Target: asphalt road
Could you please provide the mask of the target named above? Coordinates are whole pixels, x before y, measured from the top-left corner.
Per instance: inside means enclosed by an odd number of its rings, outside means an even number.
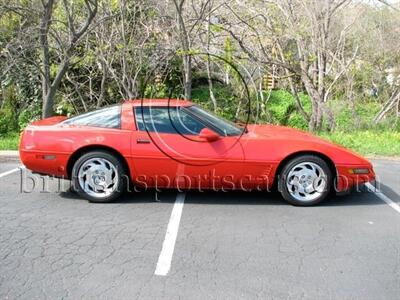
[[[153,192],[128,193],[120,202],[109,204],[91,204],[68,191],[68,181],[60,189],[57,181],[49,181],[42,193],[38,187],[31,192],[32,180],[26,178],[22,170],[5,176],[1,174],[18,167],[18,162],[0,161],[0,295],[1,299],[268,299],[400,299],[400,213],[393,208],[400,202],[400,162],[379,160],[374,162],[383,193],[395,204],[392,208],[375,193],[366,192],[331,198],[322,205],[306,208],[289,206],[276,194],[234,192],[225,193],[190,192],[180,197],[185,201],[176,206],[177,191],[162,192],[157,203]],[[162,276],[155,274],[159,264],[166,274]],[[159,260],[168,259],[171,254],[169,269]]]

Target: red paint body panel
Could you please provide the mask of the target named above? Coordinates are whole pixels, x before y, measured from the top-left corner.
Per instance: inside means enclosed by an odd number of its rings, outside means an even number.
[[[134,113],[135,106],[189,106],[193,104],[189,101],[160,99],[148,99],[144,100],[130,100],[123,103],[121,110],[121,129],[65,125],[61,123],[66,117],[54,117],[35,122],[29,125],[22,135],[20,146],[21,160],[27,168],[35,172],[68,178],[67,165],[72,154],[85,147],[95,146],[104,147],[115,150],[124,157],[129,167],[132,180],[139,185],[163,187],[174,187],[204,189],[233,189],[270,188],[274,182],[279,164],[286,158],[297,153],[315,153],[325,156],[334,164],[338,176],[337,191],[343,191],[358,183],[373,180],[375,176],[371,163],[362,157],[342,147],[335,145],[303,131],[279,126],[265,125],[248,125],[248,132],[240,137],[223,137],[213,142],[202,142],[195,137],[172,134],[149,133],[137,130]],[[371,172],[367,175],[352,175],[348,170],[352,168],[368,168]],[[141,143],[148,139],[149,143]]]

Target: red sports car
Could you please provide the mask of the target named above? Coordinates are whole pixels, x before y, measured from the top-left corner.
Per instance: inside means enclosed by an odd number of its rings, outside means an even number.
[[[33,172],[70,179],[75,190],[83,197],[93,202],[109,202],[120,196],[126,189],[129,183],[143,187],[162,188],[230,190],[235,189],[246,190],[278,188],[285,200],[294,205],[313,205],[323,200],[332,192],[345,191],[357,184],[373,180],[375,176],[371,163],[359,155],[300,130],[272,125],[250,125],[242,127],[214,115],[189,101],[165,99],[128,100],[122,104],[107,107],[70,118],[60,117],[47,118],[30,124],[22,134],[20,145],[20,156],[24,165]]]

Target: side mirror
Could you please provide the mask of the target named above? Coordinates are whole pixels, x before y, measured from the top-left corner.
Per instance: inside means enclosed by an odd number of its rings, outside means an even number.
[[[199,134],[199,138],[208,142],[212,142],[217,140],[221,137],[218,134],[211,130],[207,128],[203,128],[200,132]]]

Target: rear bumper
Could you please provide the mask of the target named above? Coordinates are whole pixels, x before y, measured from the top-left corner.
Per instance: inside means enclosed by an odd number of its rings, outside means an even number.
[[[62,153],[53,153],[41,151],[33,151],[20,149],[20,159],[26,168],[33,172],[52,176],[59,177],[68,178],[67,169],[67,165],[70,154]]]

